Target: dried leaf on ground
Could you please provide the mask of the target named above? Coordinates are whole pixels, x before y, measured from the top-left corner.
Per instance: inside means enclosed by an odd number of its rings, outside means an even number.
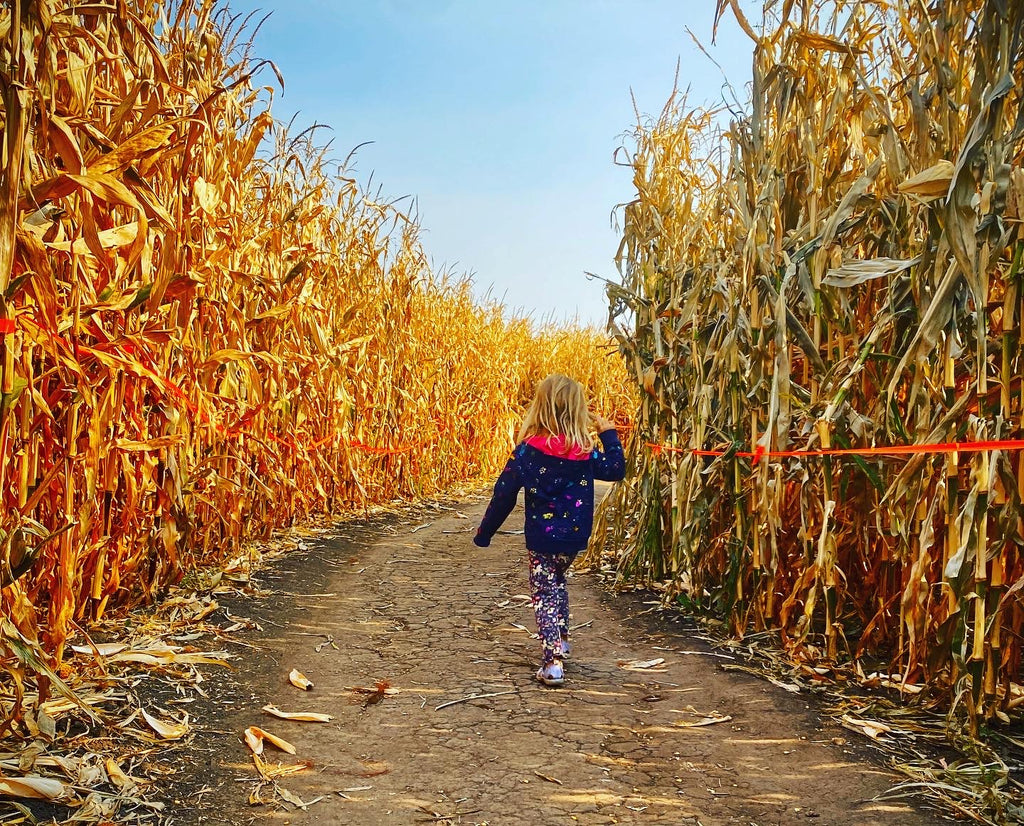
[[[302,799],[282,786],[278,786],[276,790],[277,794],[283,799],[303,811],[307,811],[308,807],[324,799],[324,796],[318,796],[308,801],[302,801]]]
[[[733,719],[731,715],[723,716],[710,716],[691,721],[678,720],[671,723],[675,727],[680,727],[687,728],[708,726],[730,721]]]
[[[655,669],[662,665],[666,662],[664,658],[654,658],[656,659],[644,660],[620,661],[616,664],[621,668],[628,670],[648,670]]]
[[[374,688],[368,688],[359,686],[350,688],[354,695],[352,701],[361,703],[365,706],[373,705],[382,701],[385,696],[393,696],[400,693],[399,689],[391,687],[390,682],[386,680],[382,680],[377,682]]]

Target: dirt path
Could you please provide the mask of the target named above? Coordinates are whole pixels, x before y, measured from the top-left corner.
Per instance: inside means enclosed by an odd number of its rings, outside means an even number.
[[[525,629],[533,630],[521,536],[499,535],[489,549],[476,549],[469,540],[484,506],[481,502],[461,506],[468,519],[444,510],[425,511],[409,520],[350,526],[342,536],[263,573],[263,584],[279,595],[230,607],[261,621],[266,634],[251,641],[263,649],[242,659],[232,677],[208,681],[208,709],[217,708],[218,723],[196,739],[192,752],[195,787],[180,789],[181,823],[396,824],[429,823],[498,824],[737,824],[763,826],[800,823],[910,826],[939,820],[898,805],[865,802],[886,788],[892,778],[832,739],[844,737],[842,729],[823,727],[801,699],[756,679],[721,670],[712,655],[683,653],[697,648],[685,635],[651,627],[649,619],[624,617],[623,606],[584,575],[571,580],[575,651],[563,690],[544,688],[533,680],[538,644]],[[270,760],[311,760],[311,769],[279,781],[304,801],[324,796],[305,811],[245,804],[257,778],[240,733],[248,725],[261,725],[297,746],[297,758],[268,751]],[[336,719],[326,725],[272,719],[258,711],[268,701],[285,710],[330,712]],[[371,685],[385,679],[400,692],[364,706],[350,688]],[[296,667],[316,683],[312,692],[297,691],[285,679]],[[660,670],[628,670],[619,663],[664,657]],[[727,714],[732,720],[696,728],[679,725]],[[486,693],[495,696],[437,707]],[[513,515],[506,527],[521,526],[521,516]]]

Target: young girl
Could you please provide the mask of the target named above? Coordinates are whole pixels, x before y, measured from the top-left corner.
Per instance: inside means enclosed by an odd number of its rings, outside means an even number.
[[[590,418],[582,385],[564,376],[553,374],[541,381],[519,434],[519,442],[496,483],[494,494],[473,542],[484,548],[515,506],[520,488],[525,488],[525,539],[530,561],[529,576],[538,629],[543,645],[543,661],[536,678],[548,686],[561,686],[564,680],[563,660],[569,655],[567,572],[577,554],[587,546],[592,527],[595,479],[615,482],[624,478],[625,467],[623,450],[612,422],[599,416],[592,417],[604,450],[597,451],[589,432]]]

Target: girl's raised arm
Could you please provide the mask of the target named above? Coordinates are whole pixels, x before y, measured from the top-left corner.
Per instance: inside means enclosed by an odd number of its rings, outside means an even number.
[[[593,458],[594,477],[599,480],[613,482],[621,481],[625,475],[625,463],[623,449],[615,429],[611,428],[598,433],[604,449],[603,452],[597,452]]]

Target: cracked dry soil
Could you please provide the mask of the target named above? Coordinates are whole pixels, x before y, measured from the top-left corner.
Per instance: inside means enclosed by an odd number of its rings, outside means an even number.
[[[487,550],[470,543],[486,502],[477,500],[450,510],[437,508],[341,526],[339,536],[263,571],[260,580],[275,596],[230,606],[264,625],[229,677],[215,676],[219,689],[202,710],[207,724],[185,755],[191,780],[177,786],[176,823],[281,824],[648,824],[778,826],[785,824],[911,826],[941,819],[898,803],[871,802],[894,778],[844,741],[845,731],[820,719],[803,699],[757,679],[720,669],[721,659],[694,651],[701,647],[672,625],[637,615],[638,600],[611,596],[586,574],[570,579],[574,651],[564,689],[545,688],[533,679],[540,644],[534,638],[522,535],[499,534]],[[305,802],[323,796],[305,812],[289,806],[248,806],[247,799],[257,777],[241,735],[248,725],[262,726],[297,746],[297,757],[269,751],[270,761],[309,762],[309,769],[279,782]],[[266,702],[288,711],[326,711],[336,717],[328,724],[288,722],[259,713]],[[400,692],[365,706],[352,687],[369,687],[384,679]],[[286,681],[296,667],[316,684],[311,692],[298,691]],[[666,662],[655,669],[627,670],[621,663],[662,658]],[[707,726],[680,726],[714,714],[732,719]],[[477,694],[496,696],[436,707]],[[519,511],[504,526],[522,525]],[[317,635],[333,635],[336,648]]]

